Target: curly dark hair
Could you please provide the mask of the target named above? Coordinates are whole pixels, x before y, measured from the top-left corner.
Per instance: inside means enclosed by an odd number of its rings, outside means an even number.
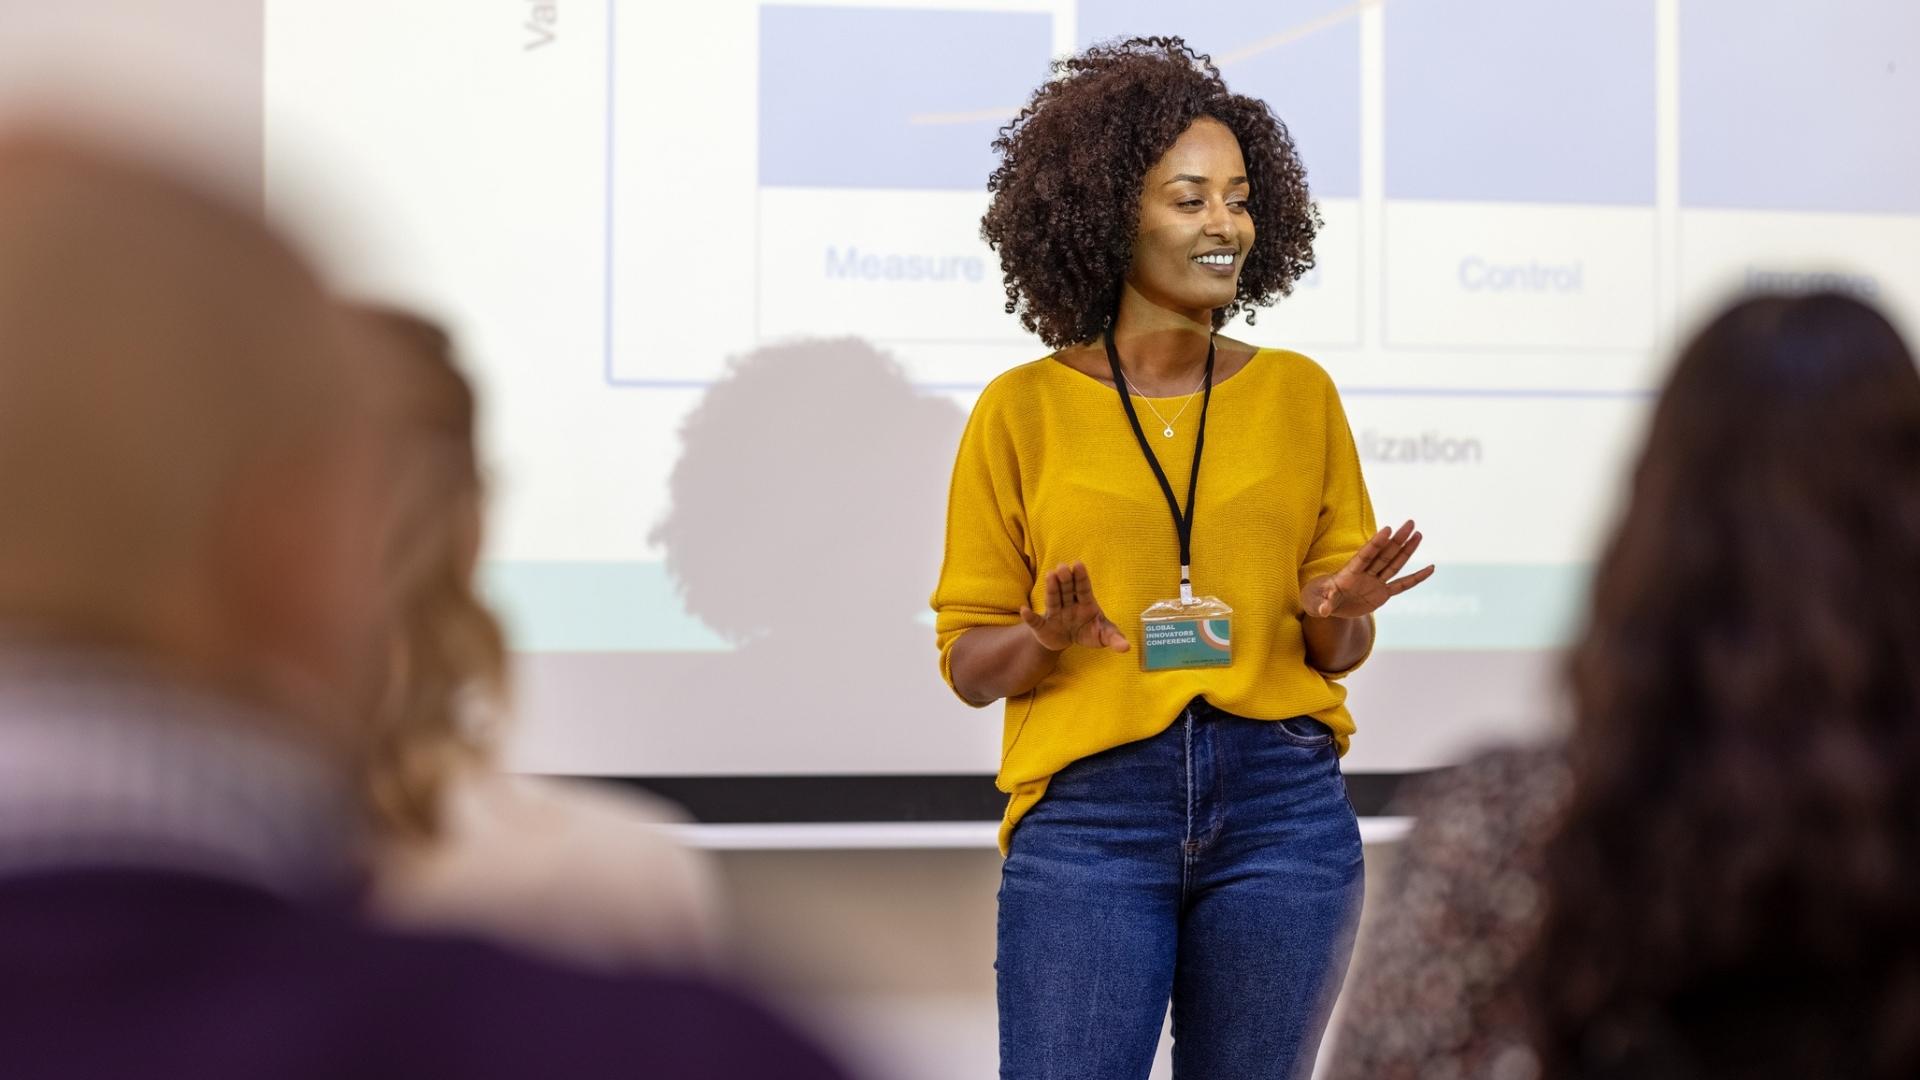
[[[1308,192],[1305,170],[1286,127],[1261,100],[1229,92],[1213,62],[1177,37],[1147,37],[1097,45],[1053,64],[1054,78],[1040,87],[1018,116],[1002,128],[993,145],[1003,158],[987,183],[993,198],[982,224],[982,237],[1000,254],[1009,311],[1053,349],[1097,338],[1115,312],[1131,258],[1144,177],[1189,126],[1202,117],[1213,117],[1233,131],[1248,166],[1248,210],[1255,223],[1255,239],[1244,264],[1233,303],[1214,312],[1215,329],[1233,317],[1283,297],[1313,264],[1312,243],[1321,221]]]
[[[1576,724],[1570,748],[1575,780],[1569,810],[1546,854],[1546,916],[1521,996],[1535,1005],[1546,1076],[1920,1076],[1920,545],[1920,371],[1895,329],[1866,304],[1835,294],[1741,301],[1704,329],[1684,351],[1654,415],[1627,512],[1598,569],[1589,626],[1569,665]]]

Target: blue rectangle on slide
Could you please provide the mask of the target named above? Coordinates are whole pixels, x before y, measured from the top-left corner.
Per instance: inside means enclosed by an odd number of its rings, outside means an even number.
[[[1320,197],[1355,197],[1359,194],[1360,150],[1360,51],[1357,7],[1345,0],[1277,0],[1181,6],[1158,0],[1080,0],[1076,28],[1081,46],[1108,39],[1173,34],[1214,59],[1231,91],[1264,100],[1291,131],[1306,167],[1311,192]]]
[[[1655,23],[1654,0],[1423,0],[1385,6],[1385,188],[1389,198],[1650,206],[1655,190]]]
[[[1900,213],[1920,213],[1920,4],[1912,0],[1858,0],[1822,5],[1746,0],[1690,0],[1681,6],[1680,193],[1683,205],[1722,208]]]
[[[763,186],[983,190],[996,161],[990,145],[996,132],[1049,76],[1053,19],[1047,14],[838,7],[765,6],[760,11],[759,170]]]

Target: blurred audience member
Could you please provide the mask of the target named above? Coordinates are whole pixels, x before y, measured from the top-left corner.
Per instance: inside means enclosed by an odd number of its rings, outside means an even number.
[[[134,161],[42,134],[0,135],[0,784],[0,1071],[7,1077],[637,1076],[699,1078],[835,1076],[834,1068],[791,1030],[736,994],[685,977],[601,977],[541,965],[479,942],[375,932],[352,917],[362,801],[355,794],[356,723],[375,666],[366,647],[383,625],[383,538],[399,496],[371,369],[386,345],[343,314],[298,257],[252,216]]]
[[[1920,371],[1889,322],[1857,300],[1825,294],[1741,301],[1704,329],[1685,350],[1656,409],[1625,514],[1598,570],[1589,623],[1569,665],[1575,728],[1566,748],[1501,751],[1464,766],[1413,806],[1419,819],[1358,965],[1337,1047],[1336,1077],[1907,1078],[1920,1072],[1920,643]]]
[[[692,966],[717,960],[721,902],[710,865],[668,837],[660,826],[682,817],[669,805],[635,794],[501,772],[493,759],[506,692],[506,652],[501,629],[474,587],[482,535],[483,489],[476,445],[474,394],[454,360],[448,335],[432,322],[398,310],[375,308],[363,312],[396,348],[389,378],[399,402],[398,471],[420,497],[399,515],[387,558],[395,593],[385,676],[373,706],[368,791],[381,833],[372,898],[379,912],[402,924],[462,928],[592,966]]]

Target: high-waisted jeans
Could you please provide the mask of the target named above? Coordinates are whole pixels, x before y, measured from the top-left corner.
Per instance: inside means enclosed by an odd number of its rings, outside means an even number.
[[[1233,716],[1196,699],[1164,733],[1080,760],[1061,771],[1014,831],[1000,889],[997,960],[1002,1080],[1145,1080],[1171,1000],[1174,1075],[1182,1080],[1294,1080],[1308,1075],[1350,956],[1363,882],[1361,842],[1328,728],[1309,718],[1265,722]]]

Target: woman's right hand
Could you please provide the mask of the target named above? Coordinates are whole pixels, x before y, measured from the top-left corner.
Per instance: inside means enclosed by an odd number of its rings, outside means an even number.
[[[1046,575],[1044,599],[1046,610],[1044,614],[1037,613],[1029,606],[1023,605],[1020,614],[1027,627],[1041,646],[1053,652],[1063,651],[1070,645],[1109,649],[1118,653],[1129,652],[1131,645],[1120,630],[1103,612],[1094,596],[1090,575],[1083,562],[1058,567]]]

